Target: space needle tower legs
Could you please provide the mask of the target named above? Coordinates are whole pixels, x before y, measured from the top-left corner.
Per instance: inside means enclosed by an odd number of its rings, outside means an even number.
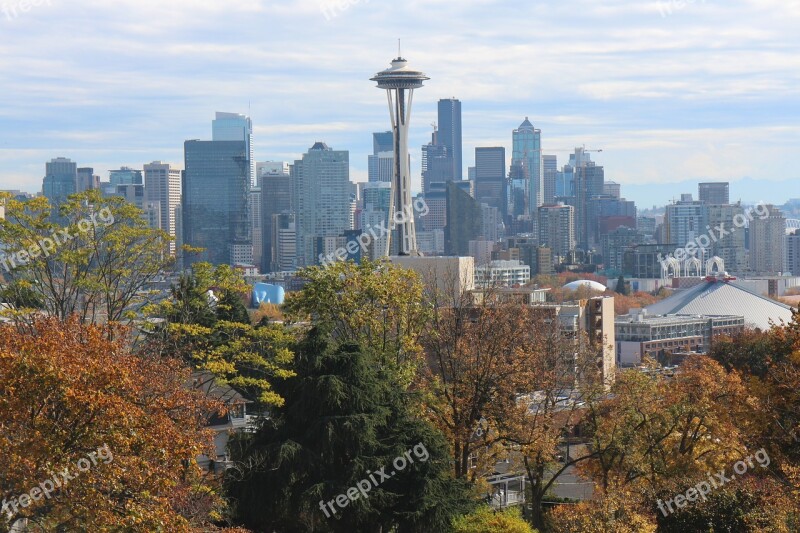
[[[394,141],[394,167],[391,187],[390,214],[390,222],[396,229],[396,236],[398,244],[398,254],[402,256],[418,255],[414,218],[413,203],[411,193],[408,145],[408,134],[414,89],[422,87],[424,81],[430,79],[423,73],[409,68],[406,60],[399,56],[391,62],[391,67],[375,75],[371,80],[377,82],[377,87],[386,90]],[[387,239],[386,255],[390,255],[392,244],[392,236]]]

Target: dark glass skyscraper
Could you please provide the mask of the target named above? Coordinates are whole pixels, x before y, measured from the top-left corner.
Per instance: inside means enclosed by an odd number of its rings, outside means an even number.
[[[504,147],[481,147],[475,149],[476,170],[475,175],[475,196],[478,202],[497,208],[503,216],[507,215],[507,181],[505,176],[506,160]]]
[[[452,173],[453,179],[457,181],[463,179],[462,158],[462,133],[461,104],[460,100],[453,98],[448,99],[443,99],[438,102],[438,124],[437,143],[446,146],[448,155],[452,158],[453,171]]]
[[[189,263],[207,261],[213,264],[224,264],[247,263],[248,248],[252,259],[252,244],[249,218],[250,162],[247,145],[244,141],[205,141],[191,140],[185,142],[185,171],[182,186],[183,242],[188,245],[205,248],[203,252],[188,259]]]

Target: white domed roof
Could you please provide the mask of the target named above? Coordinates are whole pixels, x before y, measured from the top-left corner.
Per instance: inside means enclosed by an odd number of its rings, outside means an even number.
[[[574,291],[582,287],[590,288],[590,290],[602,292],[606,291],[607,287],[600,283],[595,281],[589,280],[577,280],[567,284],[562,288]]]

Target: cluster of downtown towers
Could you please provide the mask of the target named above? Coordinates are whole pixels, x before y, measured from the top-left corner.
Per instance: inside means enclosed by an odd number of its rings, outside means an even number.
[[[110,172],[109,182],[100,181],[91,168],[80,168],[69,159],[57,158],[47,163],[42,192],[55,206],[71,193],[97,187],[105,194],[122,196],[142,209],[150,224],[174,235],[173,252],[181,243],[205,249],[191,260],[223,264],[253,265],[263,272],[285,271],[318,263],[320,258],[371,228],[388,223],[394,152],[391,132],[373,133],[373,154],[368,157],[369,182],[355,184],[349,180],[349,151],[333,149],[318,141],[295,163],[254,160],[252,122],[246,115],[218,112],[212,123],[212,141],[189,140],[184,143],[184,170],[159,161],[144,165],[142,171],[124,167]],[[429,210],[417,220],[419,248],[426,255],[474,255],[481,243],[492,244],[508,235],[535,235],[537,244],[550,247],[556,257],[597,242],[588,200],[607,196],[604,215],[636,217],[633,203],[606,193],[602,166],[596,166],[583,149],[576,149],[569,164],[558,170],[555,157],[542,154],[542,134],[526,118],[513,133],[513,151],[509,168],[504,147],[478,147],[475,153],[475,166],[463,171],[461,101],[451,97],[438,102],[438,130],[435,126],[430,143],[422,147],[422,193]],[[368,250],[359,249],[357,260],[365,253],[375,258],[387,249],[379,241]]]

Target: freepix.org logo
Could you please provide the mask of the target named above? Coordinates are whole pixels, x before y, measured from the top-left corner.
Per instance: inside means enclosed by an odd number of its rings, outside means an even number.
[[[413,218],[415,210],[422,217],[426,216],[430,211],[428,206],[423,198],[416,198],[413,202],[413,206],[405,206],[403,210],[396,211],[392,219],[392,224],[388,226],[385,220],[379,224],[368,228],[360,235],[355,239],[350,241],[345,247],[341,247],[327,255],[321,254],[319,256],[320,265],[324,268],[337,261],[344,261],[348,256],[356,253],[360,249],[362,253],[366,253],[368,247],[379,239],[386,236],[398,225],[403,224]]]
[[[77,235],[70,232],[70,228],[62,228],[52,233],[50,237],[44,237],[24,248],[8,254],[0,254],[0,263],[7,272],[29,263],[42,255],[46,258],[55,253],[58,246],[64,245],[74,239]],[[76,225],[78,232],[84,234],[97,227],[101,223],[106,226],[113,224],[115,219],[110,209],[106,207],[86,218],[79,221]]]

